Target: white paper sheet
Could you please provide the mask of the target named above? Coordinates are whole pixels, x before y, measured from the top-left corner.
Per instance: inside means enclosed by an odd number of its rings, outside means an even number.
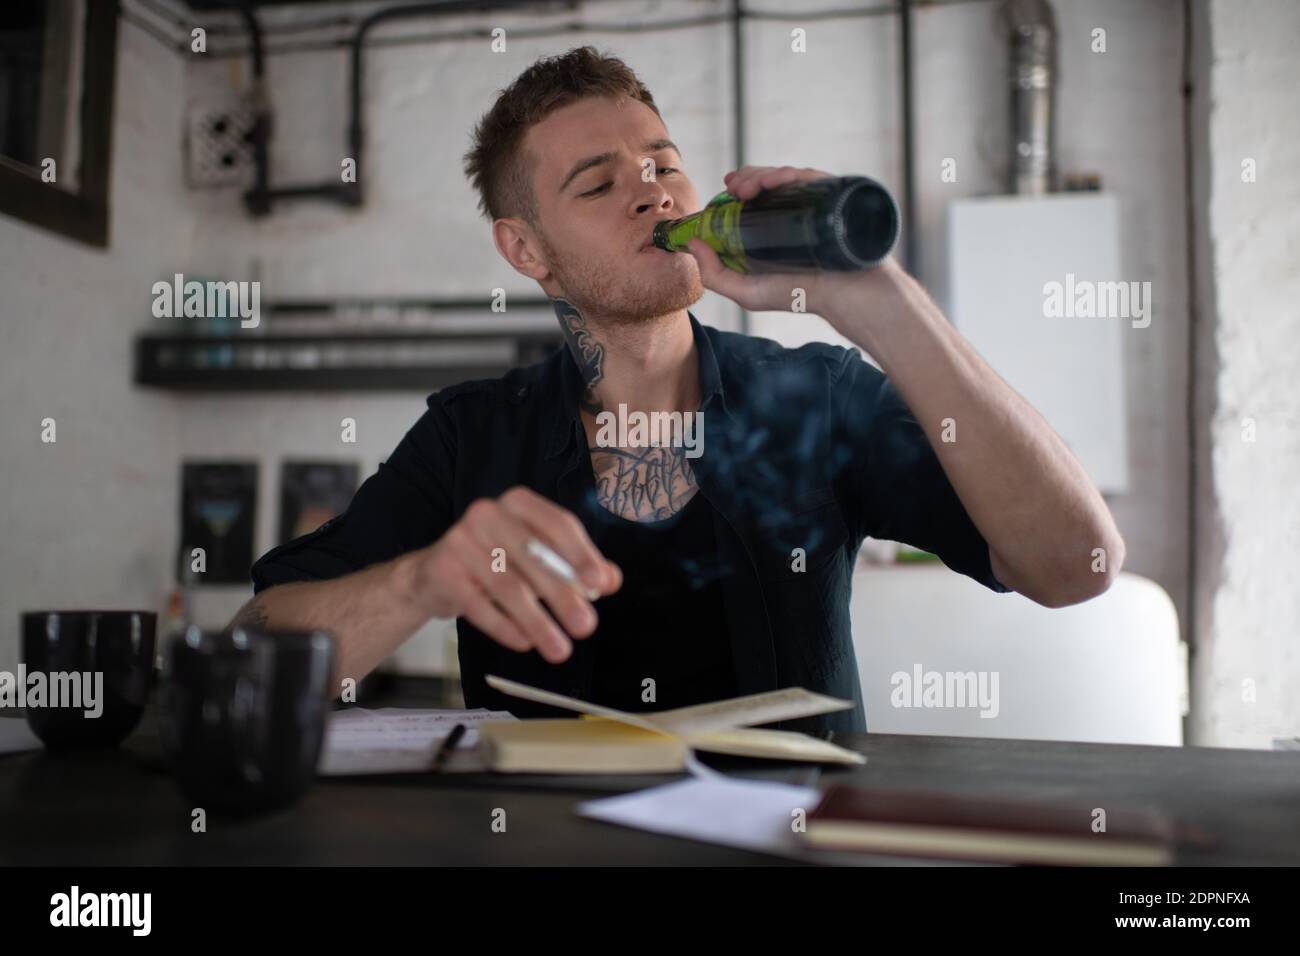
[[[581,803],[576,809],[581,816],[655,832],[746,849],[804,858],[808,851],[797,844],[792,825],[796,808],[809,814],[820,800],[819,790],[788,784],[709,776]]]
[[[510,712],[482,710],[441,710],[390,708],[373,710],[351,708],[334,712],[330,716],[318,772],[323,775],[418,772],[429,771],[436,751],[456,724],[466,724],[466,731],[443,768],[447,772],[470,772],[485,769],[475,751],[478,738],[477,724],[487,720],[514,720]]]
[[[11,718],[0,717],[0,754],[16,753],[40,749],[43,745],[41,741],[30,728],[26,720],[22,718]]]

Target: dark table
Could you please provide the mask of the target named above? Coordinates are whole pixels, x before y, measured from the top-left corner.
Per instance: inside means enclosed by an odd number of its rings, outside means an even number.
[[[680,779],[676,776],[541,779],[460,774],[320,779],[297,806],[260,818],[233,822],[209,814],[206,833],[192,833],[190,808],[167,772],[151,708],[135,733],[117,750],[64,755],[35,752],[0,757],[0,865],[222,865],[227,864],[360,865],[765,865],[790,863],[783,858],[648,833],[581,818],[572,809],[583,800]],[[1114,811],[1124,806],[1158,809],[1209,834],[1214,845],[1182,845],[1175,861],[1187,865],[1300,865],[1300,752],[1137,746],[864,733],[835,740],[868,756],[863,767],[824,769],[817,786],[844,779],[882,787],[1046,800],[1063,798]],[[719,758],[705,760],[719,770],[744,776],[807,783],[809,769]],[[491,832],[493,809],[506,809],[508,833]]]

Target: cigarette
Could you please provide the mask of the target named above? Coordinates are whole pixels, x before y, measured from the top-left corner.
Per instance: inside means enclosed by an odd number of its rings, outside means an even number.
[[[530,539],[526,546],[529,553],[551,571],[569,583],[583,590],[589,600],[594,601],[601,596],[599,591],[585,588],[579,580],[577,575],[572,566],[553,550],[537,539]]]

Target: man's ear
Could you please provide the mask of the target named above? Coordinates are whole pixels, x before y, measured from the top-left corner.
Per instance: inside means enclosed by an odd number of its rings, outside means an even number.
[[[520,273],[539,282],[549,279],[551,274],[549,265],[542,256],[540,242],[526,220],[513,219],[498,219],[493,222],[493,240],[500,254]]]

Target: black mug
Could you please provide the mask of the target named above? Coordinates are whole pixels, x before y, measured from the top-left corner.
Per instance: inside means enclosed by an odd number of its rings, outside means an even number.
[[[335,658],[335,638],[326,632],[273,632],[241,627],[210,633],[193,626],[171,644],[169,675],[163,687],[163,738],[182,791],[197,807],[232,814],[262,812],[285,807],[298,800],[315,778],[330,704],[329,685]]]
[[[22,617],[22,650],[25,716],[34,733],[52,750],[116,746],[138,725],[152,685],[157,614],[146,611],[97,611],[75,610],[23,612]]]

